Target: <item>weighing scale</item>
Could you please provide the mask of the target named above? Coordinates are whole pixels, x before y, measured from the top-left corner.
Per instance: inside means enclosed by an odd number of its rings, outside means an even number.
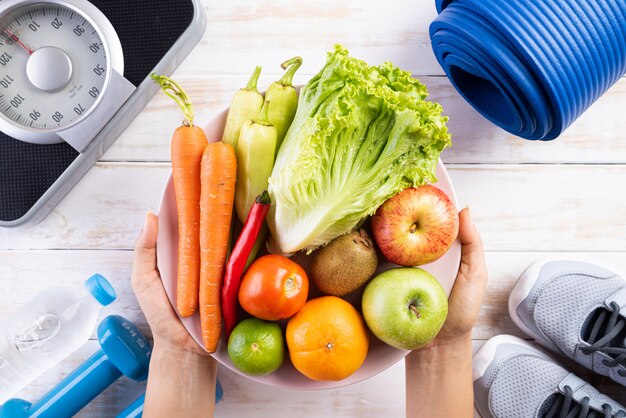
[[[152,71],[169,76],[200,39],[207,25],[200,0],[1,0],[0,5],[0,228],[37,223],[45,217],[109,147],[144,107],[159,87],[147,77]]]

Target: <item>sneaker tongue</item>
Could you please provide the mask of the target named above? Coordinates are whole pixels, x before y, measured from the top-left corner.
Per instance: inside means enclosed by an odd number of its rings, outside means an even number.
[[[574,398],[571,393],[556,393],[549,396],[540,407],[536,416],[539,418],[552,418],[564,416],[568,417],[573,416],[578,417],[583,416],[586,418],[597,418],[605,416],[605,411],[600,405],[597,398],[595,402],[586,397],[582,399],[587,403],[587,413],[583,415],[583,405],[579,399]],[[611,418],[619,411],[611,408]],[[567,389],[572,390],[567,385]]]
[[[590,336],[593,328],[602,312],[606,310],[603,308],[597,308],[589,314],[583,323],[581,330],[581,334],[583,341],[589,343]]]
[[[598,321],[600,321],[603,314],[606,316],[603,322],[605,323],[601,325],[600,333],[596,336],[595,340],[602,338],[603,332],[602,332],[606,326],[606,322],[608,321],[608,316],[605,308],[600,307],[592,311],[587,317],[580,330],[582,336],[584,341],[589,344],[593,343],[589,341],[594,327],[598,325]]]
[[[539,417],[545,417],[548,413],[554,404],[561,395],[556,393],[551,395],[543,402],[543,403],[540,408],[537,415]]]
[[[590,313],[583,323],[581,330],[581,334],[583,341],[592,344],[605,336],[611,330],[607,330],[610,316],[611,313],[606,308],[600,307]],[[608,345],[614,347],[626,347],[626,325],[609,343]],[[599,326],[599,331],[596,335],[594,341],[590,341],[590,339],[594,326]],[[601,324],[597,324],[604,312],[605,317]],[[626,319],[621,318],[618,319],[618,323]]]

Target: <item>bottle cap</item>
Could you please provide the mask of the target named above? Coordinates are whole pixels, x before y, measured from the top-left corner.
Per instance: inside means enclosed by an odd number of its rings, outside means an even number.
[[[85,283],[85,285],[94,298],[98,301],[101,305],[106,306],[113,302],[116,298],[116,294],[114,289],[110,283],[104,277],[99,274],[93,274]]]

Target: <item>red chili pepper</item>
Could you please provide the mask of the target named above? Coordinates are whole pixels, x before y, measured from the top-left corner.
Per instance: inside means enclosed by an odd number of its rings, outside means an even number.
[[[242,275],[244,273],[248,257],[254,245],[270,207],[271,201],[268,192],[264,191],[263,193],[257,196],[234,247],[225,270],[222,291],[222,311],[226,332],[227,340],[236,324],[236,319],[238,294]]]

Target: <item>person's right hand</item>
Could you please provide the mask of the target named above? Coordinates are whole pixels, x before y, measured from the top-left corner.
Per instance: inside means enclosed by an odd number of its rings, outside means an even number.
[[[178,351],[183,351],[204,357],[210,356],[190,335],[180,321],[166,295],[156,263],[156,244],[158,231],[157,216],[149,212],[146,217],[145,224],[136,241],[134,252],[133,269],[131,283],[140,306],[152,331],[155,345],[162,351],[166,353],[172,353]]]
[[[156,263],[157,217],[150,212],[146,218],[145,224],[135,244],[132,280],[132,286],[153,334],[154,346],[151,358],[143,415],[147,418],[191,417],[206,418],[213,417],[215,398],[217,363],[189,334],[177,316],[166,295]]]
[[[477,229],[472,220],[469,209],[465,208],[459,214],[459,237],[462,247],[462,252],[460,265],[456,279],[448,301],[448,316],[441,330],[435,339],[425,348],[431,348],[438,346],[454,344],[471,340],[471,331],[477,321],[480,308],[484,295],[488,277],[482,241]]]
[[[469,208],[459,212],[459,236],[462,246],[461,261],[456,280],[448,301],[448,316],[441,330],[435,339],[424,347],[410,353],[406,356],[407,417],[473,417],[472,349],[471,331],[477,321],[487,282],[487,271],[481,238],[471,219]]]

